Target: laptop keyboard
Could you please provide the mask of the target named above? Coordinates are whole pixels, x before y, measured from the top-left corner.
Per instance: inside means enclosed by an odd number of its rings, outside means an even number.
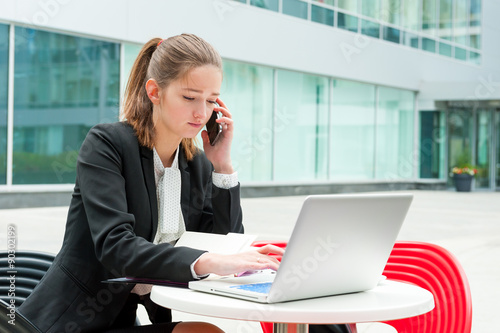
[[[269,293],[270,287],[271,289],[272,282],[264,282],[266,283],[261,283],[247,284],[230,286],[230,288],[233,288],[248,291],[260,293],[265,294]]]

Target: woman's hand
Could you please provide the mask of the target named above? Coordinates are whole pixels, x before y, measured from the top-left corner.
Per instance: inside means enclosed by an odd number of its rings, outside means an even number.
[[[268,255],[271,253],[279,255],[283,255],[285,249],[272,245],[266,245],[264,246],[253,250],[232,255],[226,255],[211,253],[206,253],[201,256],[194,266],[195,273],[200,276],[212,273],[219,275],[226,275],[238,273],[251,270],[259,270],[268,269],[277,270],[279,266],[279,261],[275,258]]]
[[[234,173],[234,169],[233,169],[230,156],[231,144],[233,137],[233,122],[231,114],[224,103],[219,97],[216,101],[219,105],[219,107],[215,107],[213,111],[222,112],[222,117],[215,121],[222,126],[222,130],[214,146],[211,145],[209,141],[208,134],[205,129],[202,131],[201,136],[202,137],[204,150],[207,157],[213,165],[215,173],[230,174]]]

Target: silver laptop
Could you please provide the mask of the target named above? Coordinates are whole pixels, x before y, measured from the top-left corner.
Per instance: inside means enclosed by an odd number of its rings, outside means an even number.
[[[278,271],[239,277],[227,277],[189,282],[190,289],[259,302],[272,303],[363,291],[374,288],[382,278],[382,273],[413,198],[412,194],[389,193],[385,194],[319,195],[309,196],[305,199],[283,257]]]

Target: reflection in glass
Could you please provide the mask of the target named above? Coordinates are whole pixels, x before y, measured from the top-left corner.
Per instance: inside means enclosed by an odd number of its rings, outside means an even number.
[[[433,35],[437,35],[437,13],[436,0],[422,0],[422,31],[427,34]]]
[[[375,19],[380,19],[381,10],[379,1],[367,0],[361,0],[361,14],[369,17]]]
[[[450,57],[452,56],[452,46],[449,44],[442,42],[440,42],[439,45],[439,54]]]
[[[279,8],[279,0],[251,0],[250,3],[252,5],[258,7],[267,9],[278,12]]]
[[[455,47],[455,59],[462,60],[466,60],[467,53],[465,49],[457,47]]]
[[[402,7],[402,26],[408,29],[415,31],[419,31],[419,11],[420,13],[419,5],[420,1],[416,0],[408,0],[404,1],[398,1]]]
[[[321,77],[294,72],[278,70],[277,99],[277,107],[274,126],[275,140],[275,164],[274,181],[294,181],[327,179],[327,169],[328,117],[328,79]]]
[[[401,1],[399,0],[382,0],[381,5],[381,9],[380,20],[394,25],[400,25],[401,9]]]
[[[379,38],[380,32],[380,24],[376,23],[372,21],[362,19],[361,22],[361,33],[365,35],[377,38]]]
[[[343,29],[348,30],[354,32],[358,32],[358,18],[354,16],[339,12],[338,13],[338,18],[337,27]]]
[[[71,183],[75,181],[76,156],[83,140],[88,131],[95,123],[118,121],[119,99],[119,44],[105,42],[20,27],[16,27],[15,32],[16,43],[15,58],[14,107],[13,184],[40,184]]]
[[[123,53],[123,71],[120,76],[121,82],[121,86],[123,90],[125,89],[133,64],[139,53],[143,45],[126,43],[122,43]],[[122,91],[120,96],[124,96],[124,91]]]
[[[446,116],[445,112],[437,111],[421,111],[420,114],[420,168],[420,178],[434,178],[436,179],[445,178],[445,153],[446,131]]]
[[[377,128],[376,135],[376,164],[375,168],[376,172],[375,179],[408,179],[413,178],[413,137],[414,93],[410,91],[383,87],[379,87],[378,98],[378,105],[376,123]]]
[[[6,25],[0,24],[0,184],[6,184],[7,146],[7,128],[8,86],[8,61],[9,27]]]
[[[315,2],[328,5],[333,6],[335,5],[335,0],[312,0],[312,2]]]
[[[470,47],[479,49],[481,47],[480,43],[481,39],[481,0],[470,0],[469,17],[469,45]]]
[[[272,119],[273,95],[273,69],[265,67],[250,65],[224,59],[224,78],[221,90],[221,98],[230,109],[234,120],[236,129],[234,133],[231,156],[233,161],[234,167],[238,173],[238,178],[243,181],[272,181],[273,125]],[[277,122],[283,122],[286,126],[287,118],[277,118]]]
[[[353,13],[358,13],[358,0],[338,0],[338,2],[337,6],[340,8]]]
[[[439,0],[439,30],[438,34],[440,38],[448,40],[452,40],[452,34],[451,36],[452,28],[452,0]]]
[[[489,188],[490,186],[490,139],[492,135],[491,130],[491,111],[487,109],[485,110],[478,110],[477,115],[477,126],[476,130],[477,134],[476,149],[476,158],[475,165],[478,171],[476,177],[475,188]]]
[[[468,31],[467,18],[468,14],[467,1],[469,0],[456,0],[454,8],[454,25],[453,29],[454,33],[454,41],[459,44],[463,45],[467,45],[468,41]]]
[[[375,86],[366,84],[342,80],[333,80],[333,98],[332,102],[330,151],[331,155],[330,162],[330,178],[336,180],[361,179],[372,179],[374,176],[374,145],[375,111]]]
[[[479,65],[481,62],[481,55],[479,53],[470,51],[468,61],[475,64]]]
[[[473,119],[471,110],[459,109],[451,109],[448,115],[448,159],[450,168],[456,166],[459,161],[465,160],[471,163],[473,162],[472,153],[473,131]],[[449,185],[454,184],[449,176]]]
[[[422,38],[422,49],[426,51],[435,53],[436,51],[436,41],[432,39],[426,38]]]
[[[399,43],[400,37],[400,30],[395,28],[383,26],[383,39],[389,41],[396,43]]]
[[[282,10],[283,14],[285,14],[305,19],[309,18],[308,17],[307,13],[308,9],[308,6],[306,2],[299,0],[282,0]]]
[[[334,24],[334,11],[330,9],[318,6],[312,5],[311,8],[311,21],[316,22],[331,26],[335,25]]]
[[[500,111],[496,109],[495,115],[496,121],[495,119],[496,137],[496,184],[497,190],[500,190]]]
[[[419,40],[418,35],[403,31],[401,31],[402,37],[401,44],[409,46],[415,48],[419,49]]]

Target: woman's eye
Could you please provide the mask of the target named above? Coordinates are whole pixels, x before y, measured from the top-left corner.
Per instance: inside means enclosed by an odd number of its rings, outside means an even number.
[[[216,101],[209,101],[211,100],[207,101],[212,104],[216,105]]]
[[[185,96],[183,96],[183,98],[190,101],[194,100],[194,98]]]

